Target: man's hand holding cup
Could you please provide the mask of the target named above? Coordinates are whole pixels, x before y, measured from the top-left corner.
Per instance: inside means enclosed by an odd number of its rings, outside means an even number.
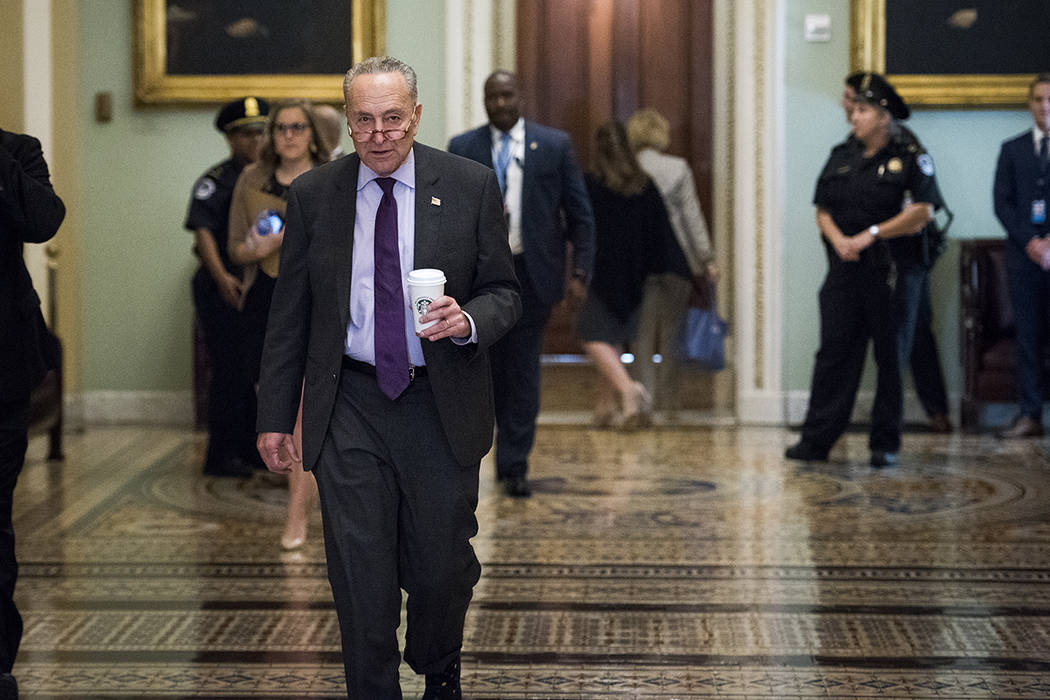
[[[466,338],[472,335],[470,324],[455,299],[444,295],[445,276],[442,271],[434,269],[418,269],[410,272],[407,277],[408,287],[416,333],[420,338],[434,341],[449,337]]]

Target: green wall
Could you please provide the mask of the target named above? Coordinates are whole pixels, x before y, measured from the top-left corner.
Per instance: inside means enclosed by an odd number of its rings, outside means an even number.
[[[84,391],[163,391],[188,389],[191,385],[190,336],[192,312],[189,281],[196,265],[191,252],[192,236],[181,228],[193,180],[207,167],[226,156],[225,140],[212,128],[214,107],[133,107],[131,93],[131,17],[129,0],[97,0],[79,4],[79,35],[78,96],[62,128],[77,128],[83,156],[80,173],[83,288],[81,298]],[[849,131],[838,105],[842,78],[848,70],[849,4],[842,0],[788,0],[785,6],[785,167],[783,368],[786,391],[807,391],[819,330],[816,297],[825,266],[810,202],[815,178],[831,146]],[[952,239],[1002,235],[991,211],[991,178],[1000,141],[1028,127],[1026,110],[951,110],[917,110],[909,124],[925,141],[937,161],[942,189],[957,218],[951,232]],[[432,0],[389,0],[387,11],[387,50],[417,67],[424,112],[419,140],[440,147],[446,142],[444,81],[445,3]],[[951,391],[959,390],[957,249],[952,247],[935,270],[934,304],[939,337]],[[806,13],[829,14],[832,19],[832,42],[807,44],[801,34]],[[99,125],[92,117],[94,94],[104,90],[114,94],[113,122]]]
[[[815,180],[831,146],[844,138],[849,131],[839,104],[843,80],[849,69],[849,3],[838,0],[790,0],[787,6],[785,80],[786,121],[784,255],[784,338],[783,349],[784,389],[808,391],[819,332],[817,294],[827,267],[811,204]],[[1005,235],[994,216],[991,193],[995,164],[1001,142],[1032,125],[1027,110],[952,109],[916,109],[906,124],[918,134],[935,159],[940,187],[955,217],[950,233],[951,240]],[[963,381],[959,357],[958,244],[951,245],[934,270],[932,291],[936,329],[950,394],[959,392]],[[832,16],[832,42],[808,44],[803,37],[804,16],[812,13]]]
[[[79,4],[79,63],[69,69],[78,71],[79,93],[66,124],[56,121],[56,128],[77,128],[84,156],[78,177],[82,190],[81,222],[84,278],[81,302],[83,391],[160,391],[189,389],[191,382],[191,335],[192,305],[189,284],[196,264],[191,252],[192,236],[182,225],[193,182],[207,167],[227,157],[226,141],[212,127],[215,108],[165,106],[142,108],[133,106],[131,89],[132,21],[130,0],[96,0]],[[425,106],[419,140],[439,146],[445,144],[443,79],[444,71],[444,3],[431,0],[400,0],[387,2],[387,52],[411,63],[419,72],[421,101]],[[94,94],[105,90],[113,94],[113,121],[102,125],[93,119]]]

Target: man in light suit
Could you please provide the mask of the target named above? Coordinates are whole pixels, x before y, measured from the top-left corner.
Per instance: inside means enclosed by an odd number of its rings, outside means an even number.
[[[1017,383],[1020,396],[1020,412],[1011,428],[1000,433],[1001,438],[1037,437],[1043,435],[1042,418],[1043,379],[1042,362],[1047,320],[1050,313],[1050,274],[1046,267],[1050,246],[1047,205],[1050,201],[1050,155],[1047,151],[1050,133],[1050,73],[1041,73],[1033,80],[1029,88],[1029,108],[1034,121],[1033,128],[1003,143],[997,165],[993,191],[996,216],[1008,234],[1005,258],[1016,327],[1017,359]]]
[[[594,261],[594,219],[589,199],[568,134],[521,118],[522,99],[517,75],[500,69],[488,77],[483,90],[489,123],[451,139],[448,150],[495,169],[504,198],[515,271],[522,288],[523,314],[517,325],[494,347],[492,355],[497,427],[496,448],[497,478],[511,497],[528,497],[532,490],[527,480],[528,460],[534,441],[540,397],[540,357],[544,330],[552,309],[565,293],[566,241],[572,244],[572,265],[567,294],[573,304],[579,304],[585,296]]]
[[[0,130],[0,699],[18,698],[17,683],[11,673],[22,634],[22,620],[13,599],[17,575],[13,526],[13,492],[25,459],[30,413],[30,391],[43,379],[47,371],[58,367],[60,354],[57,339],[47,330],[40,308],[40,302],[23,259],[23,243],[43,243],[55,235],[65,215],[64,204],[52,188],[40,142],[31,136]]]
[[[469,541],[477,531],[478,469],[492,439],[493,405],[488,348],[513,326],[521,311],[496,178],[490,169],[414,142],[421,114],[413,69],[389,57],[368,59],[352,67],[344,80],[347,120],[356,153],[302,174],[290,187],[281,265],[268,324],[259,390],[258,450],[271,471],[287,472],[296,458],[313,467],[320,492],[328,569],[341,629],[348,696],[358,698],[400,698],[398,630],[402,588],[408,593],[405,660],[427,679],[426,699],[459,698],[459,662],[465,615],[481,568]],[[443,295],[434,301],[422,320],[437,322],[416,336],[403,277],[414,268],[440,268],[446,277]],[[302,388],[302,455],[291,439]]]

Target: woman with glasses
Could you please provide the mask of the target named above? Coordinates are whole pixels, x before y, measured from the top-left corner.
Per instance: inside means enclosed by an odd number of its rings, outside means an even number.
[[[311,168],[328,161],[331,148],[316,128],[311,104],[304,100],[293,100],[279,105],[272,111],[258,161],[244,168],[236,184],[230,208],[228,249],[232,260],[243,266],[245,294],[242,309],[242,339],[244,343],[245,371],[251,373],[250,379],[253,385],[257,383],[271,299],[278,272],[288,189],[294,179]],[[316,485],[312,476],[299,467],[289,475],[289,504],[285,530],[281,540],[282,547],[289,550],[301,547],[306,539],[308,505],[315,498]]]

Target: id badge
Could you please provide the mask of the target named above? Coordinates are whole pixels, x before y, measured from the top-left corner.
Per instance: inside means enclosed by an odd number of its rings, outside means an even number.
[[[1046,200],[1042,199],[1037,200],[1033,200],[1031,207],[1031,224],[1042,224],[1046,222]]]

